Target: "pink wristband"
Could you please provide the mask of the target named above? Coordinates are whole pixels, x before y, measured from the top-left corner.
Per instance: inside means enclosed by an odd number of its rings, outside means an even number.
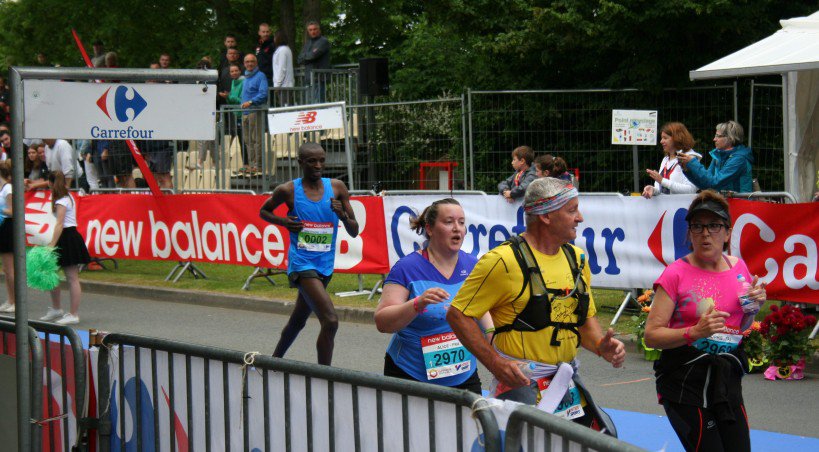
[[[692,345],[693,341],[693,340],[690,335],[690,330],[691,326],[690,326],[686,328],[684,332],[683,337],[685,340],[687,345]]]
[[[416,297],[412,300],[413,306],[413,308],[417,314],[420,314],[420,312],[418,304],[418,298],[420,297]]]

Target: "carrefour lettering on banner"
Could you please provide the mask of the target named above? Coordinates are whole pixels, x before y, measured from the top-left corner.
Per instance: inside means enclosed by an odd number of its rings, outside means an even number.
[[[269,130],[270,134],[293,133],[331,129],[339,129],[344,127],[344,107],[341,105],[332,105],[332,106],[313,108],[307,110],[278,112],[274,110],[268,115]]]
[[[24,138],[58,137],[68,139],[131,140],[213,140],[215,136],[215,87],[208,89],[203,84],[131,84],[109,83],[68,83],[52,80],[23,80],[24,112]]]
[[[759,281],[767,284],[766,289],[768,299],[807,303],[819,304],[819,250],[817,244],[819,233],[819,203],[789,204],[779,204],[730,199],[729,203],[734,222],[731,241],[731,250],[733,255],[740,257],[746,262],[752,274],[759,276]],[[802,220],[794,221],[795,217]]]

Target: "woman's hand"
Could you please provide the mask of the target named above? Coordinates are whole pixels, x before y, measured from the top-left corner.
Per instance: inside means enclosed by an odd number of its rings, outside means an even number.
[[[655,181],[659,183],[663,180],[662,176],[657,171],[650,169],[646,169],[647,174]]]
[[[754,275],[753,278],[752,288],[749,290],[748,294],[750,298],[759,303],[760,307],[767,301],[766,286],[765,282],[760,283],[757,275]]]
[[[437,304],[447,300],[451,297],[448,292],[441,288],[435,287],[428,289],[416,298],[417,308],[417,312],[420,313],[424,311],[426,307],[432,304]]]
[[[729,313],[722,311],[716,310],[714,306],[711,306],[706,313],[702,315],[697,324],[692,327],[689,334],[692,339],[698,339],[708,337],[716,333],[721,333],[725,331],[725,321],[730,315]]]
[[[654,194],[654,188],[652,185],[648,185],[646,186],[645,186],[643,191],[641,196],[647,199],[651,199]]]
[[[688,163],[694,158],[695,158],[693,155],[681,153],[677,153],[677,159],[680,164],[685,168],[687,164]]]

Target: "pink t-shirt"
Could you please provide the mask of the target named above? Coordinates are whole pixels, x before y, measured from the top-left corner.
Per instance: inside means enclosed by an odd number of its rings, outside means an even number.
[[[748,283],[753,281],[745,262],[741,258],[730,269],[720,272],[712,272],[695,267],[682,259],[678,259],[666,268],[654,285],[654,290],[660,285],[675,303],[675,309],[669,322],[668,328],[681,328],[695,325],[710,306],[715,306],[717,310],[727,312],[731,315],[726,321],[726,326],[738,332],[744,315],[738,297],[743,293],[742,283],[736,278],[740,273]]]

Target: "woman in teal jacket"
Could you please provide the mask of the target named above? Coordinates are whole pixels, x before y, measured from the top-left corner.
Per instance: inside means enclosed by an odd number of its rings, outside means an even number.
[[[717,125],[714,139],[715,147],[710,153],[711,161],[707,168],[697,159],[689,155],[678,155],[678,160],[683,167],[685,176],[701,190],[709,189],[748,193],[753,191],[752,170],[753,155],[751,149],[741,144],[744,139],[744,131],[741,125],[733,120]]]

